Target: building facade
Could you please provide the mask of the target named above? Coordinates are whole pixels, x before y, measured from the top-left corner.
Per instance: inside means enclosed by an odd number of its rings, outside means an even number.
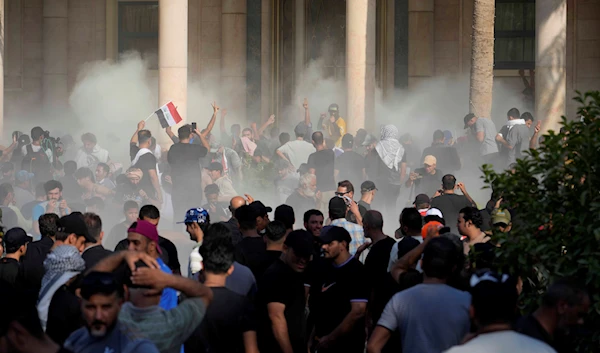
[[[412,89],[434,78],[467,76],[470,70],[473,0],[99,0],[0,0],[3,16],[4,120],[9,121],[40,114],[46,109],[61,109],[68,106],[68,98],[84,64],[100,60],[118,61],[121,54],[137,50],[149,63],[149,74],[159,78],[157,105],[173,99],[185,119],[188,80],[213,80],[219,83],[221,105],[245,117],[267,117],[295,101],[301,93],[293,90],[301,81],[307,64],[317,59],[326,75],[346,82],[346,109],[350,132],[368,124],[374,111],[374,90],[381,88],[384,97],[395,89]],[[502,81],[517,92],[525,90],[518,70],[536,69],[534,94],[537,115],[545,117],[573,113],[575,108],[571,100],[574,90],[600,90],[600,0],[496,0],[494,80]]]

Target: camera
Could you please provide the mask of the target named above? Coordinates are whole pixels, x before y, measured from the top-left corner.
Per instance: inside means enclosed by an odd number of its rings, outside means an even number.
[[[194,132],[197,128],[197,124],[196,122],[192,122],[192,132]]]

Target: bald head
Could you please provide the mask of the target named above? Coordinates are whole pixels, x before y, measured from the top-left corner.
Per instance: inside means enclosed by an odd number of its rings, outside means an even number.
[[[246,205],[246,200],[241,196],[236,196],[231,199],[229,208],[233,215],[234,213],[235,215],[235,210],[244,205]]]

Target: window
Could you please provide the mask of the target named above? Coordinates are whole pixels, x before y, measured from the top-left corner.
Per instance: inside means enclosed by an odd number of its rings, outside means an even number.
[[[137,50],[142,56],[142,58],[148,61],[150,69],[158,69],[158,28],[159,18],[158,1],[142,2],[119,2],[118,48],[119,46],[119,54]]]
[[[535,69],[535,0],[496,0],[494,59],[494,63],[495,69]]]

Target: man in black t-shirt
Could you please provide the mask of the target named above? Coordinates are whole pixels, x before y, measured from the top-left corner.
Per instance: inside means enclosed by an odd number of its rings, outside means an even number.
[[[444,142],[445,138],[444,133],[440,130],[436,130],[433,135],[433,140],[432,145],[424,149],[422,155],[421,160],[423,160],[426,156],[431,155],[437,159],[437,166],[441,169],[447,172],[453,172],[461,169],[461,162],[457,150],[454,146],[446,145]]]
[[[315,337],[309,337],[309,341],[315,350],[321,353],[328,352],[363,353],[365,340],[364,319],[370,290],[365,282],[367,275],[363,265],[354,257],[349,254],[349,246],[351,237],[347,230],[341,227],[333,226],[321,233],[320,238],[325,259],[322,263],[322,267],[315,271],[313,278],[309,279],[311,300],[310,309],[315,325]]]
[[[370,282],[369,286],[372,290],[371,295],[372,300],[369,304],[369,311],[370,321],[373,325],[377,323],[385,306],[390,298],[387,293],[390,291],[386,286],[388,273],[387,269],[391,250],[396,243],[394,240],[383,233],[383,218],[380,212],[374,210],[366,211],[363,221],[363,226],[365,237],[370,238],[372,242],[370,246],[370,250],[365,261],[365,265],[366,279]],[[373,328],[369,326],[369,331]]]
[[[424,156],[423,163],[424,167],[415,169],[410,175],[409,179],[406,183],[406,187],[410,188],[414,185],[415,187],[414,194],[425,194],[429,196],[433,196],[439,188],[440,184],[440,178],[443,174],[441,171],[436,169],[437,163],[437,158],[431,155]]]
[[[40,240],[34,242],[29,244],[26,254],[21,260],[21,270],[23,278],[23,287],[29,289],[37,296],[41,288],[41,284],[45,271],[43,263],[54,244],[54,239],[58,229],[57,223],[59,219],[58,215],[54,214],[45,214],[39,217],[39,227],[41,236]]]
[[[150,148],[152,136],[150,130],[144,130],[145,122],[142,121],[137,124],[137,129],[130,141],[130,156],[132,163],[132,167],[138,168],[143,172],[143,176],[140,182],[140,187],[151,199],[156,200],[157,204],[162,204],[163,198],[158,177],[157,164],[157,160]]]
[[[364,156],[353,151],[354,137],[350,134],[345,134],[342,139],[342,148],[345,152],[335,159],[335,170],[336,180],[349,180],[354,185],[359,185],[365,178],[365,161]]]
[[[179,128],[178,133],[179,143],[173,144],[169,150],[167,159],[171,169],[171,176],[173,184],[172,199],[173,210],[175,215],[184,214],[187,209],[201,205],[202,199],[202,189],[198,186],[201,175],[200,163],[200,159],[207,155],[208,149],[203,145],[191,144],[190,139],[192,135],[192,131],[190,126],[186,125]],[[202,141],[208,143],[202,133],[196,129],[194,132],[199,136]]]
[[[260,315],[259,336],[259,343],[260,351],[273,353],[286,352],[302,353],[306,352],[305,335],[305,322],[304,318],[305,298],[304,283],[302,275],[312,255],[312,240],[310,234],[303,230],[297,230],[290,233],[285,240],[281,257],[272,264],[258,282],[257,304]]]
[[[201,323],[185,343],[185,352],[220,352],[243,353],[247,351],[257,351],[256,328],[257,323],[253,304],[248,298],[232,291],[226,287],[227,278],[234,272],[233,259],[234,246],[231,233],[227,226],[221,223],[217,223],[210,226],[204,236],[202,245],[199,250],[203,260],[205,280],[205,285],[211,288],[214,296]]]
[[[467,192],[464,184],[460,183],[457,184],[456,179],[453,175],[447,174],[442,179],[442,189],[443,193],[431,199],[431,208],[437,208],[442,212],[444,220],[446,220],[446,224],[451,228],[451,233],[458,234],[457,222],[459,213],[462,208],[467,207],[475,206],[475,204]],[[458,195],[454,192],[457,187],[462,191],[463,195]]]
[[[266,255],[266,245],[262,237],[258,234],[256,225],[257,213],[257,209],[248,205],[243,205],[235,210],[235,217],[239,224],[239,228],[242,235],[242,240],[236,246],[234,254],[235,261],[250,268],[256,279],[259,278],[269,265]]]
[[[530,314],[519,319],[514,327],[516,331],[544,342],[556,349],[557,353],[570,353],[576,351],[572,348],[576,346],[573,341],[573,337],[568,336],[569,329],[582,325],[584,322],[583,318],[589,310],[591,303],[589,294],[583,286],[568,279],[559,279],[550,286],[542,298],[542,304],[537,310]],[[548,328],[552,328],[552,331],[547,331]]]
[[[27,246],[31,239],[22,228],[12,228],[5,233],[3,238],[5,255],[5,257],[0,260],[0,281],[4,281],[12,285],[21,285],[18,283],[19,273],[19,264],[20,260],[27,250]]]
[[[336,186],[334,176],[334,168],[335,154],[333,150],[328,148],[325,144],[322,132],[314,132],[312,136],[313,145],[318,150],[309,156],[308,161],[309,173],[316,175],[317,179],[317,190],[322,193],[322,199],[327,202],[321,202],[321,211],[328,211],[328,201],[333,197]]]

